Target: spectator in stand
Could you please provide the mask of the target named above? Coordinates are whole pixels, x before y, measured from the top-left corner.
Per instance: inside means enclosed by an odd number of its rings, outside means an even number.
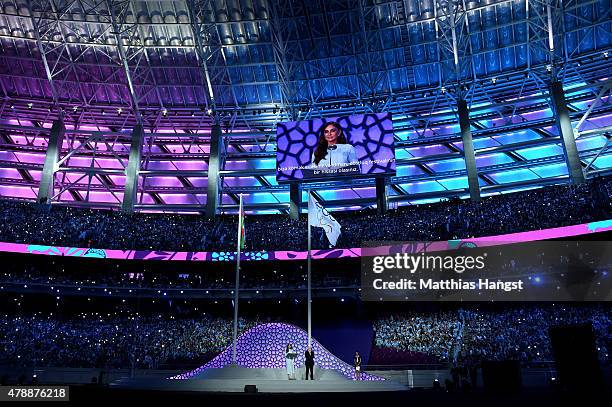
[[[333,214],[343,227],[337,247],[359,247],[363,241],[441,240],[493,235],[571,225],[611,218],[612,179],[608,177],[593,180],[580,185],[562,185],[487,197],[479,202],[454,199],[432,204],[408,206],[380,215],[371,210],[341,212]],[[55,205],[50,211],[41,211],[36,204],[20,201],[0,200],[0,241],[34,244],[132,250],[167,250],[171,251],[232,250],[236,247],[237,218],[233,216],[222,216],[216,221],[193,215],[145,214],[125,214],[115,211],[80,209]],[[291,221],[283,215],[248,215],[245,222],[248,235],[246,250],[306,250],[306,217]],[[328,247],[326,240],[314,238],[313,243],[315,249]]]
[[[52,313],[16,314],[0,314],[0,363],[5,365],[127,368],[158,369],[185,361],[197,367],[227,348],[231,343],[233,325],[231,320],[204,316],[197,318],[163,314],[146,316],[128,311],[111,313],[92,312],[67,315]],[[612,308],[606,304],[572,305],[534,305],[517,304],[484,308],[476,306],[443,311],[426,311],[389,315],[374,319],[375,341],[369,360],[369,365],[414,364],[429,364],[440,363],[457,367],[458,374],[466,379],[474,374],[472,369],[482,360],[498,360],[513,359],[530,364],[553,360],[548,330],[550,326],[590,322],[593,326],[600,360],[610,361],[608,348],[612,330]],[[256,325],[256,320],[239,319],[239,334]]]
[[[593,326],[597,340],[597,349],[601,360],[609,360],[608,344],[611,337],[612,321],[611,308],[606,306],[523,305],[508,307],[500,310],[462,309],[442,313],[428,312],[394,315],[376,320],[374,324],[375,332],[375,348],[370,359],[370,364],[383,364],[393,362],[402,364],[427,363],[434,361],[454,363],[457,359],[468,364],[483,360],[502,360],[511,359],[526,362],[549,361],[553,359],[548,330],[550,326],[590,322]]]
[[[207,318],[195,319],[177,319],[171,316],[146,317],[104,314],[97,313],[83,313],[71,318],[63,318],[54,314],[44,315],[39,313],[26,316],[0,315],[0,363],[21,366],[49,366],[127,368],[132,367],[148,369],[156,369],[173,362],[188,360],[199,364],[211,359],[231,344],[233,324],[231,320]],[[239,334],[255,325],[255,321],[239,319]]]

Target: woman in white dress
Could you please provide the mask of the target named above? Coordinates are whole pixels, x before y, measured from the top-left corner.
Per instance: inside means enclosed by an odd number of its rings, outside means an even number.
[[[286,362],[286,368],[289,381],[295,378],[295,369],[294,362],[296,353],[294,352],[293,347],[291,343],[289,343],[286,348],[286,352],[285,356]]]
[[[338,123],[334,122],[328,122],[322,127],[318,142],[312,157],[312,162],[318,167],[336,167],[351,164],[358,164],[355,147],[347,143],[347,140],[342,129]]]

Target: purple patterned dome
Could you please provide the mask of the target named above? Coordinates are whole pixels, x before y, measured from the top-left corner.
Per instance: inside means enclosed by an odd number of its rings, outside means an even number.
[[[247,331],[238,338],[237,345],[237,364],[242,367],[253,368],[285,368],[285,349],[288,343],[292,343],[294,348],[298,355],[295,363],[296,369],[304,366],[303,355],[307,347],[308,337],[307,332],[296,326],[284,323],[269,323],[259,325]],[[317,341],[313,339],[311,344],[315,354],[315,361],[317,368],[334,370],[349,379],[354,379],[354,367],[342,361],[326,349]],[[171,379],[194,379],[207,369],[214,368],[222,368],[231,364],[232,358],[232,347],[230,346],[211,361],[196,369],[170,378]],[[361,380],[384,380],[383,378],[362,372]]]

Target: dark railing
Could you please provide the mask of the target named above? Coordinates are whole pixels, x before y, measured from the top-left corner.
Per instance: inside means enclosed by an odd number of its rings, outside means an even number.
[[[370,371],[383,370],[387,371],[392,370],[440,370],[449,369],[448,363],[443,363],[434,363],[402,364],[395,364],[391,365],[387,364],[383,365],[366,365],[363,367],[364,371]]]

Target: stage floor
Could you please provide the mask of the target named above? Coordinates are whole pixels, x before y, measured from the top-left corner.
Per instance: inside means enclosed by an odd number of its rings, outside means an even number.
[[[245,385],[256,385],[259,393],[312,393],[345,392],[349,393],[360,392],[377,392],[406,391],[407,387],[397,382],[389,380],[379,381],[357,381],[349,380],[340,374],[331,370],[315,369],[315,381],[302,380],[303,372],[298,369],[296,373],[297,380],[288,380],[284,369],[252,369],[232,366],[220,369],[208,369],[195,378],[186,380],[154,379],[140,378],[136,379],[126,378],[118,380],[112,383],[110,387],[127,389],[208,392],[220,392],[243,393]]]

